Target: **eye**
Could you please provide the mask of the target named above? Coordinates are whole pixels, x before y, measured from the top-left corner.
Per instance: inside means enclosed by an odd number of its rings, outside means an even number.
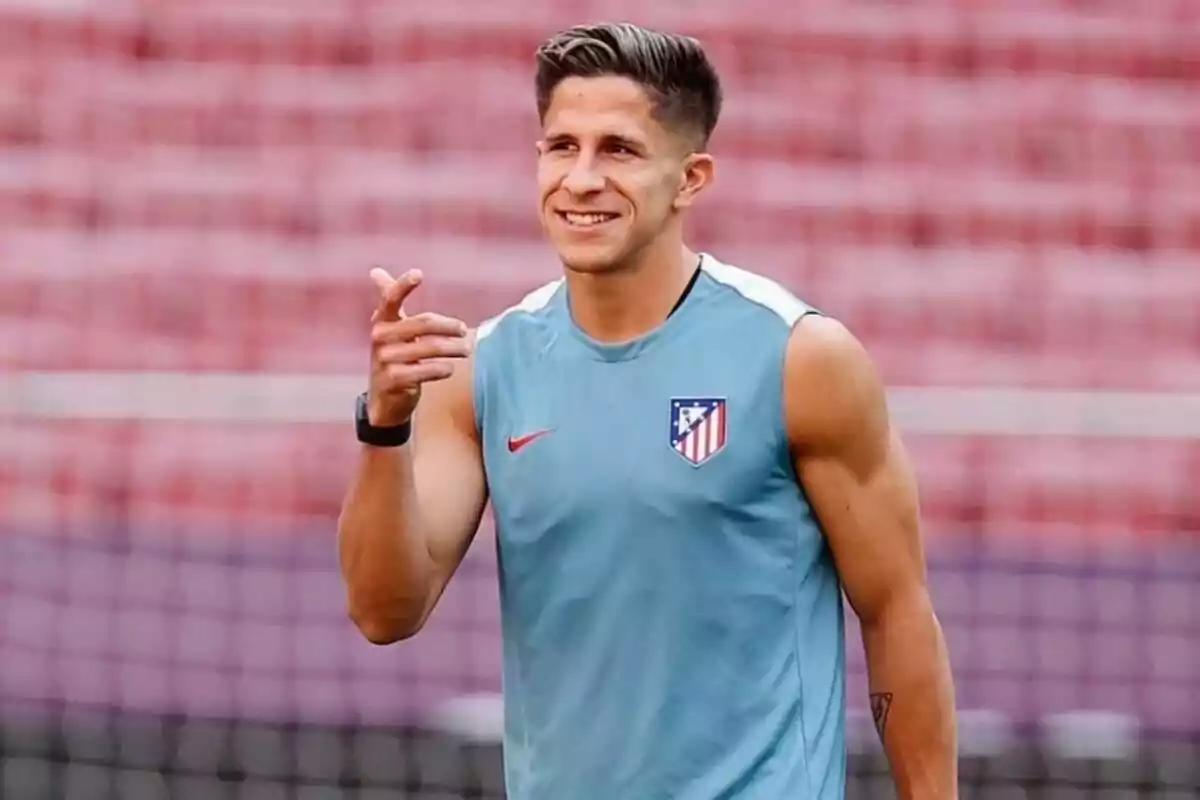
[[[549,152],[568,152],[574,149],[574,145],[571,142],[560,140],[549,143],[548,148]]]

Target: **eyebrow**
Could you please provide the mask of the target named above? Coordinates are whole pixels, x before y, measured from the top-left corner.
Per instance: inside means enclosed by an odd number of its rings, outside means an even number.
[[[601,136],[601,142],[605,144],[615,144],[639,151],[645,150],[646,144],[636,139],[620,134],[605,134]],[[578,137],[565,132],[548,135],[545,140],[550,143],[557,143],[577,140]]]
[[[605,135],[602,140],[607,143],[617,144],[634,150],[641,151],[645,149],[645,144],[635,139],[620,135]]]

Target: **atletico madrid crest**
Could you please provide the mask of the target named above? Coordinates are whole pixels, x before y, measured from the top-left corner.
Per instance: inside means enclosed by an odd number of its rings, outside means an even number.
[[[671,403],[671,417],[670,444],[673,450],[694,466],[701,465],[724,447],[727,436],[727,401],[722,398],[672,398]]]

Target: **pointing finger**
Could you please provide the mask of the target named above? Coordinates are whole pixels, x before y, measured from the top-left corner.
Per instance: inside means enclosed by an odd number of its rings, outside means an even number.
[[[387,270],[379,267],[375,267],[370,270],[369,276],[376,285],[380,292],[381,297],[385,297],[395,282],[395,280]]]
[[[381,295],[380,305],[372,319],[377,320],[392,320],[399,319],[402,315],[402,306],[405,300],[421,281],[423,277],[419,270],[411,270],[405,273],[398,279],[393,279],[387,271],[381,268],[371,269],[371,277],[380,291]]]

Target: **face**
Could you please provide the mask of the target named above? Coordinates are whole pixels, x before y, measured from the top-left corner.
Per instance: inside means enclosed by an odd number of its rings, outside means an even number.
[[[652,103],[640,85],[624,77],[604,77],[564,79],[556,88],[543,120],[543,138],[538,144],[538,176],[541,223],[566,268],[576,271],[596,273],[620,269],[671,229],[678,229],[677,218],[712,178],[712,158],[692,151],[684,138],[665,129],[654,117]]]

